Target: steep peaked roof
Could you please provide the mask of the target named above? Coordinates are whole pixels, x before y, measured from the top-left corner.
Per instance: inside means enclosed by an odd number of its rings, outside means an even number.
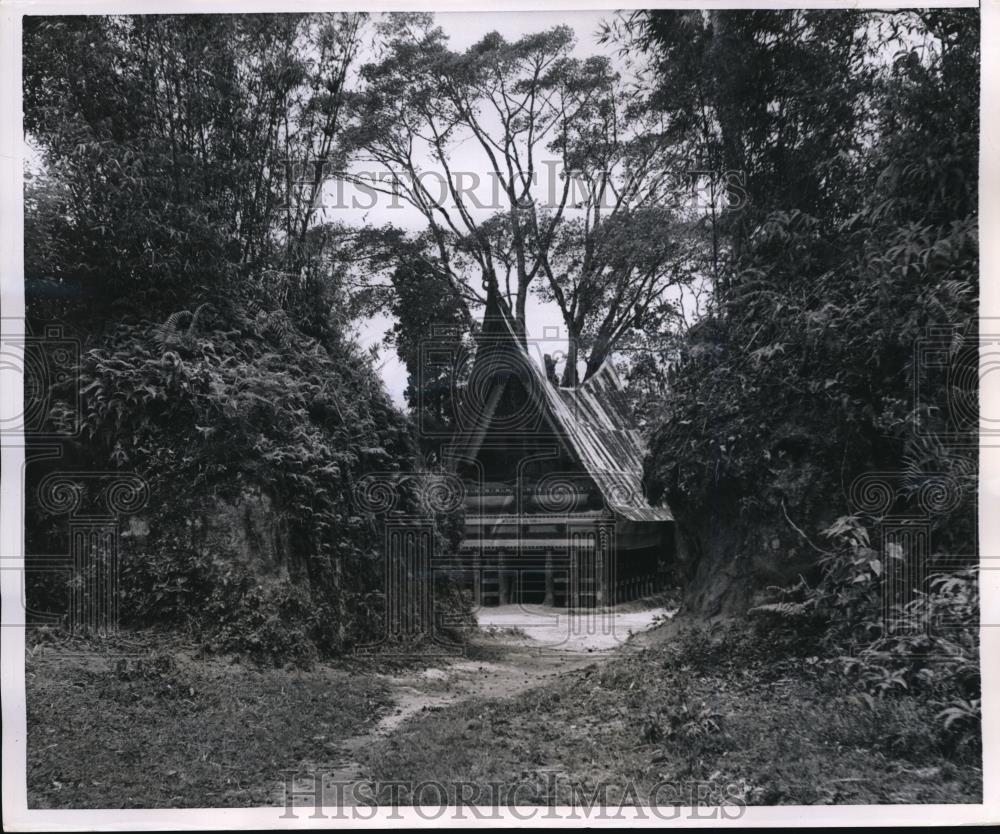
[[[530,357],[502,300],[491,296],[484,318],[480,353],[475,362],[496,362],[495,346],[504,348],[504,364],[514,361],[526,373],[525,383],[540,402],[547,422],[599,488],[608,507],[624,519],[632,521],[673,521],[672,512],[666,507],[652,507],[645,498],[641,480],[645,450],[640,433],[632,427],[632,413],[620,379],[609,357],[584,384],[569,389],[551,383],[542,368]],[[489,428],[498,401],[509,374],[489,391],[478,419],[478,424],[461,449],[463,456],[471,458],[477,453]]]

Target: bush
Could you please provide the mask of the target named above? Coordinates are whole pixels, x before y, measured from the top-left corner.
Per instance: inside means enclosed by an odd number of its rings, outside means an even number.
[[[321,342],[303,335],[279,312],[266,313],[235,304],[171,316],[165,324],[121,323],[83,357],[81,375],[83,433],[75,453],[81,468],[138,473],[149,485],[148,534],[123,546],[121,580],[123,622],[136,627],[157,624],[186,627],[214,648],[247,654],[263,662],[308,661],[317,654],[330,655],[374,638],[381,623],[383,560],[380,516],[357,502],[359,480],[371,473],[412,473],[417,455],[408,420],[391,405],[370,359],[341,336]],[[414,474],[409,485],[399,488],[397,511],[420,515],[423,476]],[[448,553],[460,524],[447,512],[435,514],[437,553]],[[29,509],[29,518],[41,528],[46,516],[38,506]],[[256,549],[266,550],[272,564],[254,564]],[[462,599],[445,593],[446,605],[457,611]],[[57,391],[52,414],[62,414]]]
[[[804,581],[779,591],[779,599],[750,610],[771,641],[780,634],[786,643],[809,635],[802,647],[821,656],[824,671],[859,692],[875,710],[876,700],[916,696],[936,709],[937,724],[930,735],[941,748],[974,754],[980,749],[979,723],[981,718],[978,627],[979,599],[977,570],[973,567],[936,571],[929,576],[925,590],[906,588],[902,601],[891,600],[886,571],[895,567],[902,576],[914,571],[917,565],[906,565],[908,554],[890,544],[885,553],[871,547],[869,531],[854,517],[843,517],[825,532],[836,548],[822,560],[823,576],[813,587]]]

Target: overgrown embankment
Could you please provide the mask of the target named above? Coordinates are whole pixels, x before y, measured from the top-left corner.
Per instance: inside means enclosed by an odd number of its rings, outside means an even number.
[[[349,277],[360,257],[365,278],[382,267],[357,230],[320,222],[318,192],[324,180],[291,182],[291,165],[348,158],[354,146],[344,141],[346,78],[354,77],[365,14],[262,16],[81,16],[32,18],[24,25],[24,126],[37,153],[25,180],[25,328],[35,336],[24,400],[29,437],[26,520],[30,609],[66,619],[68,585],[57,572],[35,570],[34,554],[70,554],[69,511],[122,526],[116,565],[99,568],[118,575],[118,607],[123,626],[162,626],[191,633],[205,646],[249,655],[263,662],[307,662],[382,637],[383,587],[382,519],[354,499],[360,477],[377,472],[388,477],[421,469],[408,419],[390,403],[373,356],[351,336],[360,314]],[[130,516],[105,500],[118,478],[141,484]],[[397,491],[394,510],[418,514],[420,478]],[[447,553],[448,520],[432,511],[436,551]],[[59,472],[64,480],[55,501],[38,494],[47,475]],[[111,600],[87,598],[78,609],[105,611]],[[456,613],[463,603],[446,588],[444,606]]]
[[[84,354],[73,390],[56,390],[52,413],[56,421],[79,391],[82,432],[63,459],[30,465],[28,483],[31,552],[52,553],[67,549],[65,515],[39,498],[38,489],[50,471],[98,471],[111,484],[117,473],[142,477],[149,502],[122,520],[118,594],[122,623],[126,627],[170,626],[194,634],[206,647],[244,653],[263,661],[304,661],[381,638],[383,629],[383,518],[365,504],[366,491],[385,489],[394,492],[393,509],[423,515],[436,524],[436,553],[448,553],[456,527],[450,518],[427,509],[426,493],[436,487],[419,474],[398,489],[390,479],[419,467],[408,420],[392,405],[369,358],[334,332],[319,340],[305,335],[280,311],[250,313],[243,305],[204,305],[192,313],[173,315],[164,325],[138,321],[115,326]],[[30,588],[36,611],[59,610],[67,588],[55,576]],[[464,603],[441,579],[438,604],[457,613]]]
[[[660,61],[664,106],[679,118],[695,103],[682,79],[709,76],[705,106],[719,118],[718,128],[690,134],[691,145],[744,177],[719,216],[713,215],[712,302],[705,316],[677,339],[666,396],[647,410],[655,427],[645,475],[652,498],[666,497],[677,517],[679,578],[685,587],[683,614],[697,620],[755,615],[768,636],[780,643],[786,631],[809,634],[817,661],[855,681],[866,698],[921,692],[960,738],[979,731],[978,505],[979,383],[978,97],[979,27],[977,16],[941,9],[930,14],[719,12],[705,17],[653,12],[638,16],[639,42]],[[761,66],[768,82],[745,87],[741,80]]]
[[[920,692],[882,699],[870,697],[814,656],[803,656],[742,626],[715,633],[664,626],[643,649],[624,652],[622,657],[562,674],[557,680],[513,697],[475,698],[411,721],[385,740],[366,749],[361,758],[368,778],[377,783],[419,778],[448,786],[467,781],[483,786],[498,782],[525,804],[578,804],[603,795],[605,804],[688,801],[701,787],[733,804],[957,803],[981,801],[982,775],[978,750],[945,731],[932,703]]]
[[[895,566],[882,548],[882,532],[906,525],[928,528],[928,543],[904,547],[909,575],[923,574],[928,556],[961,569],[975,564],[978,421],[978,122],[979,26],[976,14],[940,10],[914,14],[720,11],[707,16],[654,12],[637,15],[638,43],[659,63],[663,106],[679,120],[700,108],[717,117],[719,125],[689,134],[691,147],[737,178],[723,183],[728,204],[712,217],[712,299],[704,317],[676,339],[666,394],[648,413],[655,430],[646,475],[653,497],[666,496],[678,520],[688,614],[708,616],[743,614],[766,586],[819,578],[823,531],[848,515],[871,530],[871,546],[890,573]],[[712,79],[704,88],[685,84],[691,77]],[[758,71],[759,83],[744,83]]]

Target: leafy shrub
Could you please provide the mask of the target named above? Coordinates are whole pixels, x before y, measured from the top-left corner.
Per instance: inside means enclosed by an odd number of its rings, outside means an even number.
[[[233,303],[172,316],[163,324],[128,322],[114,327],[101,343],[84,354],[81,370],[82,439],[75,453],[84,467],[136,472],[149,483],[148,536],[124,549],[121,574],[122,616],[128,625],[181,625],[200,635],[208,647],[245,653],[263,662],[286,660],[307,663],[317,654],[333,654],[373,638],[381,624],[383,560],[380,517],[358,504],[355,494],[359,479],[371,472],[401,473],[414,468],[416,451],[407,419],[391,405],[371,360],[344,337],[330,335],[324,342],[305,336],[282,316]],[[273,548],[280,565],[254,565],[250,554],[235,552],[243,540],[197,534],[196,528],[249,496],[259,496],[253,505],[266,536],[273,532],[282,542]],[[440,512],[435,515],[437,552],[447,554],[457,539],[461,521]],[[419,483],[399,488],[397,509],[412,515],[420,512]],[[465,601],[443,588],[444,606],[457,612]],[[60,414],[57,395],[52,414]]]
[[[218,616],[218,627],[212,628],[208,647],[223,651],[244,652],[259,664],[278,664],[287,663],[308,668],[318,655],[317,645],[331,646],[331,636],[322,633],[322,621],[334,613],[332,606],[314,601],[308,591],[290,581],[272,587],[253,586],[233,601],[225,592],[213,594],[211,611]]]
[[[871,548],[869,531],[854,517],[841,517],[825,532],[836,548],[822,559],[823,575],[814,587],[803,581],[778,593],[783,599],[751,609],[771,636],[811,634],[812,650],[821,654],[824,670],[857,689],[874,708],[875,699],[916,695],[936,707],[938,725],[934,733],[943,747],[975,752],[979,746],[980,694],[978,626],[979,604],[977,573],[973,567],[932,573],[925,589],[908,589],[902,602],[888,598],[893,589],[885,587],[887,569],[898,563],[905,576],[907,555],[897,546],[889,545],[884,553]]]

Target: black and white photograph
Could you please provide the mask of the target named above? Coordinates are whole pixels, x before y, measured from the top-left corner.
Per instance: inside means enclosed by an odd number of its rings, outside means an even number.
[[[643,8],[403,4],[364,11],[348,5],[12,3],[3,7],[2,410],[4,828],[21,831],[216,828],[1000,823],[996,794],[996,657],[1000,468],[999,419],[1000,307],[987,201],[997,193],[996,50],[985,34],[1000,12],[972,4],[704,3]]]

